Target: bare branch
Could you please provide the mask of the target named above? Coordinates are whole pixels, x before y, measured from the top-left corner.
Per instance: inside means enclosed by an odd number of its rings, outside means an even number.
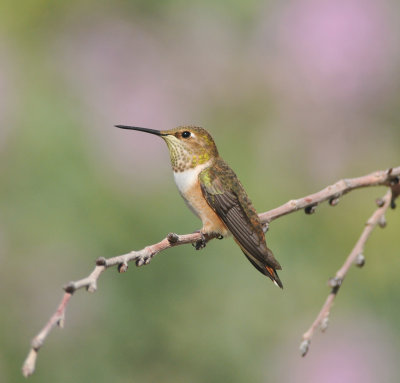
[[[322,331],[326,330],[330,312],[332,306],[335,298],[339,290],[350,267],[354,264],[359,267],[363,266],[365,261],[363,253],[366,242],[370,236],[375,227],[380,224],[384,218],[386,212],[391,204],[392,198],[392,193],[390,189],[383,198],[378,203],[378,207],[376,210],[368,220],[364,229],[359,239],[341,267],[337,272],[334,278],[331,278],[328,283],[331,288],[332,288],[322,308],[314,321],[308,330],[304,333],[302,338],[303,340],[300,346],[300,351],[303,357],[307,354],[314,332],[320,327]]]
[[[140,266],[149,264],[154,255],[168,248],[189,243],[195,243],[203,238],[199,231],[191,234],[179,235],[172,233],[168,234],[163,240],[158,243],[148,246],[141,250],[110,258],[99,257],[96,261],[96,266],[90,275],[77,281],[71,281],[64,286],[65,293],[56,311],[39,333],[31,342],[31,348],[22,368],[22,372],[25,377],[32,375],[35,369],[36,361],[38,352],[51,330],[57,325],[62,328],[64,323],[65,312],[67,304],[74,292],[85,287],[89,293],[97,291],[97,282],[101,274],[109,267],[117,266],[120,273],[127,271],[129,262],[135,261],[136,265]],[[214,236],[204,235],[206,242],[214,238]]]
[[[36,337],[32,340],[31,348],[22,368],[22,373],[26,377],[34,373],[38,352],[52,329],[58,324],[62,328],[67,304],[75,291],[84,288],[91,292],[95,292],[97,288],[97,282],[101,274],[109,267],[118,266],[118,272],[127,272],[129,262],[134,261],[139,266],[149,264],[152,258],[160,252],[171,247],[190,243],[195,244],[203,238],[199,231],[191,234],[179,235],[172,233],[168,234],[163,240],[138,251],[133,251],[126,254],[110,258],[101,257],[96,260],[96,266],[89,276],[79,280],[70,282],[64,287],[65,293],[56,311],[51,317],[48,322]],[[274,220],[282,216],[304,209],[307,214],[313,213],[318,204],[328,200],[333,207],[337,204],[340,197],[352,190],[363,187],[383,185],[395,189],[399,183],[400,167],[387,170],[375,172],[362,177],[342,180],[318,192],[296,200],[292,200],[279,207],[260,214],[261,221],[266,227]],[[320,325],[328,312],[339,286],[333,287],[332,291],[337,289],[333,297],[329,296],[324,306],[328,305],[317,324],[312,326],[311,333],[302,339],[309,344],[314,329]],[[341,282],[354,259],[346,263],[338,273]],[[381,208],[386,210],[390,203],[393,207],[395,197],[390,198],[390,193],[385,196],[386,200]],[[216,236],[204,236],[207,242]],[[356,256],[362,252],[356,252]],[[371,229],[376,225],[376,222]]]
[[[64,325],[65,313],[66,306],[69,300],[73,295],[70,293],[66,292],[63,297],[56,311],[36,337],[32,340],[31,344],[31,348],[29,353],[23,365],[22,372],[25,377],[30,376],[34,372],[37,356],[39,350],[43,344],[50,331],[57,325],[62,329]]]
[[[391,184],[398,184],[398,178],[400,174],[400,167],[397,167],[382,171],[379,171],[360,177],[349,179],[344,179],[339,181],[334,184],[327,187],[316,193],[295,200],[291,200],[284,204],[276,208],[259,215],[262,222],[267,224],[280,217],[305,208],[307,214],[314,212],[306,210],[313,210],[320,202],[329,201],[330,205],[333,206],[337,205],[340,197],[349,192],[355,189],[373,186],[383,185],[388,186],[394,186]]]

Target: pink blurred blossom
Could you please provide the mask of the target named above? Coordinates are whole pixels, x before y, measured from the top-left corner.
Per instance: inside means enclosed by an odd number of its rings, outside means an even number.
[[[391,163],[390,154],[386,159],[388,141],[385,134],[391,130],[387,120],[382,122],[382,115],[387,109],[386,105],[395,102],[399,88],[400,36],[393,5],[386,0],[299,0],[299,1],[276,5],[274,11],[260,12],[260,21],[252,43],[257,54],[254,61],[264,68],[262,77],[273,96],[276,113],[273,120],[266,121],[272,128],[270,132],[265,132],[266,141],[275,143],[281,155],[289,157],[296,168],[300,155],[310,176],[323,182],[329,182],[342,175],[344,168],[349,169],[349,164],[369,166],[368,162],[386,166]]]
[[[320,104],[332,103],[332,108],[356,108],[360,105],[384,102],[384,98],[393,90],[393,78],[397,77],[400,41],[398,30],[390,14],[390,8],[386,1],[362,0],[302,0],[286,5],[276,13],[275,28],[266,31],[271,35],[268,40],[276,50],[277,69],[279,74],[275,83],[284,94],[292,93],[300,103],[305,101]],[[267,20],[268,24],[272,22],[271,18]]]
[[[398,371],[396,361],[400,356],[400,351],[393,340],[394,330],[380,320],[374,320],[370,312],[365,315],[357,312],[357,317],[350,317],[347,322],[343,323],[338,319],[331,323],[327,332],[323,334],[317,332],[313,340],[308,355],[303,358],[299,355],[298,345],[293,343],[293,338],[277,352],[277,359],[273,361],[280,382],[285,383],[360,383],[395,382]]]

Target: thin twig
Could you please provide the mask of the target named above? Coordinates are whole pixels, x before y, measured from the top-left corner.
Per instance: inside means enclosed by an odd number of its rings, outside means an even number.
[[[23,375],[26,377],[30,375],[34,372],[34,368],[36,361],[38,352],[51,330],[57,325],[62,329],[64,325],[65,315],[66,306],[72,295],[71,293],[65,292],[61,301],[56,311],[36,337],[32,340],[31,344],[31,348],[29,353],[24,363],[22,370]]]
[[[85,288],[90,292],[95,292],[97,288],[97,282],[101,274],[108,268],[118,265],[118,271],[123,272],[127,271],[129,262],[135,261],[136,265],[140,266],[148,264],[156,254],[168,248],[176,246],[190,243],[194,244],[202,239],[202,235],[198,232],[190,234],[180,235],[172,233],[168,234],[163,240],[155,244],[148,246],[141,250],[110,258],[101,257],[96,260],[96,266],[89,276],[77,281],[70,282],[64,287],[65,293],[61,302],[57,309],[48,322],[36,337],[31,341],[31,348],[22,368],[23,375],[26,377],[32,375],[35,369],[37,354],[51,330],[58,324],[61,328],[64,321],[66,307],[73,293],[77,290]],[[340,197],[352,190],[363,187],[383,185],[388,186],[392,186],[397,182],[400,175],[400,166],[389,170],[375,172],[362,177],[341,180],[330,186],[329,186],[318,192],[296,200],[292,200],[279,207],[263,213],[259,215],[262,223],[267,227],[272,221],[282,216],[304,209],[307,214],[313,213],[318,204],[328,200],[332,206],[336,205]],[[206,236],[205,240],[208,241],[214,238],[214,236]]]
[[[267,224],[276,219],[293,212],[303,209],[310,209],[316,207],[320,202],[328,201],[333,207],[337,204],[340,197],[349,192],[355,189],[381,185],[392,186],[391,184],[400,174],[400,167],[396,167],[387,170],[374,172],[364,176],[355,178],[341,180],[327,187],[316,193],[295,200],[291,200],[284,204],[274,209],[268,211],[259,215],[262,222]],[[311,210],[310,213],[315,211]]]
[[[365,245],[372,232],[377,225],[384,226],[384,220],[385,214],[391,203],[392,197],[392,193],[390,189],[380,201],[379,199],[378,206],[379,206],[368,220],[364,229],[360,237],[342,266],[337,272],[335,276],[329,280],[329,286],[332,288],[325,302],[316,318],[308,330],[303,335],[300,349],[302,356],[306,355],[309,349],[310,343],[315,331],[316,331],[320,326],[323,332],[327,327],[330,311],[336,296],[342,284],[347,273],[352,265],[355,264],[361,268],[364,264],[364,258],[363,254]]]
[[[96,260],[96,266],[90,275],[77,281],[72,281],[66,284],[63,288],[65,292],[61,301],[58,307],[47,323],[39,333],[33,339],[31,343],[31,348],[25,361],[22,368],[22,372],[25,377],[32,375],[35,369],[38,352],[51,330],[57,325],[62,328],[64,323],[65,312],[67,304],[74,292],[85,287],[89,293],[97,291],[97,282],[101,274],[109,267],[117,266],[120,273],[127,271],[129,262],[134,261],[137,266],[147,265],[156,254],[168,248],[180,245],[196,242],[203,239],[199,231],[191,234],[179,235],[172,233],[168,234],[163,240],[155,244],[146,247],[139,251],[135,251],[122,255],[113,257],[108,259],[101,257]],[[214,238],[214,236],[206,235],[204,239],[208,241]]]

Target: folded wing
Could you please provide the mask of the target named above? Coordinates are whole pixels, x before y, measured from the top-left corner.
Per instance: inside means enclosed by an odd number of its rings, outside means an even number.
[[[232,169],[224,162],[224,161],[220,160],[216,167],[211,167],[204,170],[200,173],[199,178],[203,194],[211,208],[215,211],[231,232],[235,240],[251,263],[261,272],[269,277],[281,287],[283,286],[275,270],[281,268],[280,264],[275,259],[270,249],[266,246],[264,233],[258,215],[246,193]],[[218,175],[215,173],[218,168]]]

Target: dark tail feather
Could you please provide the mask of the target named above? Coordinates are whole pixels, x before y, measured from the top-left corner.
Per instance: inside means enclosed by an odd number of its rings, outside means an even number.
[[[283,285],[277,273],[274,269],[267,266],[265,266],[266,270],[268,270],[268,273],[273,277],[271,278],[276,285],[282,289],[283,289]]]
[[[262,265],[254,260],[252,257],[243,252],[244,253],[246,257],[255,268],[263,274],[269,277],[276,285],[282,289],[283,289],[283,285],[275,269],[266,265]]]

